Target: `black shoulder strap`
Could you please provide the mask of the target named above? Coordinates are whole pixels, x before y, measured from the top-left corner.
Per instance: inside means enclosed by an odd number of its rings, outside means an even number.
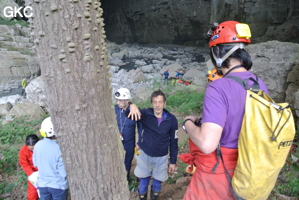
[[[260,89],[260,87],[258,82],[258,78],[256,75],[256,79],[255,79],[251,77],[247,79],[244,80],[238,77],[234,76],[228,76],[224,78],[229,78],[234,80],[241,85],[244,89],[249,90],[251,89],[252,91],[257,93]],[[248,84],[249,79],[250,80],[254,82],[251,88]]]
[[[243,67],[242,65],[239,65],[235,66],[228,71],[223,77],[223,78],[227,76],[229,73],[235,69]]]

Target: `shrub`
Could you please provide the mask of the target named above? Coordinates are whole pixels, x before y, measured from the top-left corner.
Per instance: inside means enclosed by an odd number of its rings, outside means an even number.
[[[36,133],[39,129],[39,125],[41,124],[42,120],[34,120],[30,121],[29,122],[28,117],[25,116],[23,117],[14,118],[14,120],[4,125],[0,125],[0,145],[9,144],[9,145],[14,144],[24,144],[25,139],[27,135]]]
[[[11,20],[0,17],[0,24],[3,25],[13,25],[20,24],[20,25],[25,27],[29,27],[29,23],[23,20]]]

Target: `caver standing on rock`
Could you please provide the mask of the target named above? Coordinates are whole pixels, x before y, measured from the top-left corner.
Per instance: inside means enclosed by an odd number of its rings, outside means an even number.
[[[27,78],[24,78],[22,81],[21,86],[22,84],[22,91],[21,95],[25,97],[26,95],[25,88],[26,90],[27,84]]]
[[[136,176],[140,179],[139,189],[138,189],[140,200],[146,200],[147,198],[148,186],[152,175],[153,179],[151,189],[151,200],[156,200],[162,188],[162,182],[168,179],[168,172],[172,174],[175,172],[178,149],[178,123],[176,117],[165,109],[166,103],[166,98],[164,93],[160,90],[152,92],[151,97],[151,103],[153,108],[143,109],[139,109],[135,104],[131,104],[126,111],[127,116],[142,123],[143,130],[139,136],[138,142],[136,146],[139,152],[139,156],[136,156],[137,161],[137,165],[134,172]],[[168,168],[168,151],[170,151],[170,164]]]
[[[125,158],[124,160],[125,166],[127,173],[127,180],[129,181],[131,166],[134,155],[134,150],[136,142],[135,135],[136,137],[136,124],[137,124],[138,130],[139,133],[142,129],[141,123],[137,123],[136,122],[126,117],[124,112],[131,103],[129,102],[131,98],[131,94],[129,90],[126,88],[119,88],[115,94],[115,98],[117,99],[117,105],[115,105],[115,111],[117,123],[120,135],[125,151]]]
[[[187,132],[191,139],[190,144],[190,151],[193,157],[189,159],[191,163],[196,165],[196,170],[189,185],[183,200],[195,200],[199,199],[212,200],[231,200],[235,199],[230,190],[230,184],[227,179],[223,163],[217,159],[216,150],[219,144],[225,164],[231,178],[233,176],[238,157],[238,140],[244,114],[245,108],[246,90],[234,80],[225,77],[227,75],[235,76],[244,79],[252,78],[256,81],[256,76],[249,72],[252,66],[251,56],[244,50],[244,46],[250,42],[250,30],[248,25],[233,21],[227,21],[218,25],[215,29],[210,31],[209,39],[210,55],[214,66],[224,74],[224,78],[217,79],[208,85],[205,93],[204,100],[202,118],[199,126],[195,125],[199,118],[195,116],[187,116],[183,124],[183,129]],[[261,89],[268,94],[268,90],[262,79],[257,79]],[[251,86],[253,83],[250,79],[247,83]]]
[[[31,134],[27,136],[25,142],[26,144],[20,149],[19,156],[19,165],[20,163],[22,169],[26,174],[28,176],[27,195],[28,200],[37,200],[38,198],[38,193],[36,188],[30,181],[32,177],[36,177],[36,174],[34,173],[38,173],[38,168],[33,166],[32,158],[33,150],[35,145],[39,140],[38,136],[35,134]]]

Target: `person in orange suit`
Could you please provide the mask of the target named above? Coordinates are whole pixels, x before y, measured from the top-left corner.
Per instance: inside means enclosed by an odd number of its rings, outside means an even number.
[[[20,164],[22,169],[26,174],[28,177],[38,170],[33,164],[32,159],[33,150],[35,145],[39,140],[38,136],[35,134],[31,134],[27,136],[25,142],[27,143],[20,149],[19,154],[19,164]],[[27,192],[27,196],[28,200],[36,200],[39,198],[38,195],[37,190],[33,184],[28,180]]]

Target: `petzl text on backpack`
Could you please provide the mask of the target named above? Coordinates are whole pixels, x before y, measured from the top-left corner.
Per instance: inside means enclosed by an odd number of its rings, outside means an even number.
[[[245,80],[243,80],[237,77],[229,76],[227,78],[233,79],[242,85],[247,91],[245,110],[242,125],[238,142],[238,160],[232,180],[232,185],[233,189],[238,196],[247,200],[266,200],[274,186],[280,171],[284,165],[295,135],[295,130],[294,119],[288,103],[276,103],[265,93],[259,89],[258,81],[252,78]],[[254,81],[252,88],[249,88],[247,84],[248,80]]]

